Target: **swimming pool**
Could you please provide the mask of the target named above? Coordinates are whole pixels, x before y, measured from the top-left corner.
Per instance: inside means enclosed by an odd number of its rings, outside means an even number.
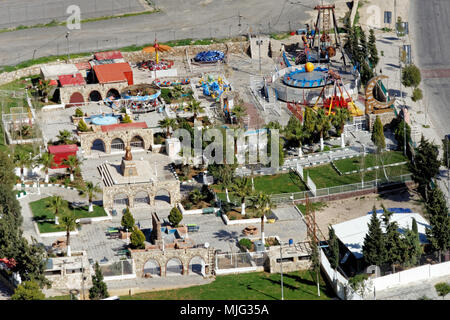
[[[97,115],[91,116],[85,119],[87,123],[90,123],[96,125],[104,125],[117,124],[119,121],[120,115],[106,114],[104,115]]]

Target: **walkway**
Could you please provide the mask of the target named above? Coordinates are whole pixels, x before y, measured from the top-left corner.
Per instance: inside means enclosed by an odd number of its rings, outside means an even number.
[[[417,300],[426,298],[434,300],[440,300],[444,298],[438,296],[438,295],[434,287],[435,284],[441,282],[446,282],[450,284],[450,276],[441,277],[433,279],[426,281],[419,281],[388,289],[376,293],[376,300]],[[444,299],[446,300],[450,300],[450,293]],[[365,298],[368,300],[373,300],[373,296]]]

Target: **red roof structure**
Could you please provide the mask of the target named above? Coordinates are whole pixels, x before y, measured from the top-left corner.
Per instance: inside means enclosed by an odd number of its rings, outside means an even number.
[[[92,68],[89,62],[81,62],[79,63],[75,63],[76,68],[81,71],[82,70],[90,70]]]
[[[62,161],[69,158],[67,156],[74,155],[75,157],[78,150],[78,146],[76,144],[72,144],[70,145],[64,145],[48,146],[48,149],[49,153],[54,155],[54,166],[52,166],[52,169],[57,168],[64,168],[68,167],[66,165],[62,165]]]
[[[97,78],[98,82],[102,84],[107,83],[111,83],[127,81],[129,85],[133,85],[133,75],[131,67],[128,63],[124,62],[125,63],[115,63],[111,64],[97,65],[93,66],[94,71]]]
[[[109,51],[107,52],[102,52],[96,53],[94,54],[94,58],[97,60],[106,60],[119,59],[123,59],[123,56],[120,51]]]
[[[102,125],[101,128],[102,132],[121,131],[127,130],[130,129],[143,129],[147,128],[147,124],[144,122],[135,122],[133,123],[124,123],[108,125]]]
[[[78,74],[71,75],[73,74],[67,75],[58,76],[59,81],[62,87],[68,86],[85,85],[86,83],[81,73],[76,73]]]

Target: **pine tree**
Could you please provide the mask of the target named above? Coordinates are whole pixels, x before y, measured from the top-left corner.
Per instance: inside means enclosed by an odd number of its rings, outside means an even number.
[[[106,283],[103,280],[103,275],[99,265],[97,261],[94,267],[95,273],[96,274],[92,276],[92,282],[93,286],[89,289],[89,299],[94,300],[98,300],[108,298],[109,296]]]
[[[412,140],[411,139],[411,128],[408,123],[407,123],[403,120],[401,120],[396,127],[395,132],[394,130],[395,136],[395,138],[397,141],[398,150],[403,150],[404,148],[404,143],[405,139],[404,134],[404,127],[406,130],[406,143],[408,146],[408,141]]]
[[[183,218],[182,214],[178,208],[174,207],[170,212],[168,219],[170,222],[174,227],[178,227],[179,224]]]
[[[439,174],[439,169],[441,162],[438,160],[439,152],[438,146],[432,143],[431,143],[422,136],[420,144],[416,149],[414,160],[410,165],[411,172],[413,173],[413,178],[419,185],[419,189],[425,198],[428,196],[427,192],[429,184],[434,177]]]
[[[368,225],[369,230],[364,239],[362,249],[364,260],[367,264],[380,266],[383,264],[385,256],[385,249],[384,236],[381,227],[380,220],[377,218],[376,209],[374,205],[372,216],[370,221]]]
[[[377,148],[377,152],[379,152],[385,148],[386,146],[384,132],[383,130],[383,126],[379,117],[380,116],[376,116],[376,119],[372,130],[372,134],[371,139]]]
[[[365,32],[361,29],[360,28],[359,36],[359,40],[360,48],[359,46],[360,51],[360,55],[361,59],[360,62],[361,64],[366,60],[369,55],[368,45],[367,42],[367,38]]]
[[[404,263],[404,257],[403,253],[406,251],[405,244],[403,240],[400,236],[399,228],[397,222],[389,222],[386,228],[385,239],[385,262],[392,266],[393,272],[395,272],[395,264]]]
[[[136,249],[144,249],[145,247],[145,236],[141,230],[135,225],[132,230],[132,233],[130,238],[131,242],[131,248]]]
[[[124,228],[129,230],[130,231],[132,230],[134,225],[135,225],[135,220],[130,211],[128,207],[127,207],[123,215],[121,220],[121,224]]]
[[[370,56],[369,57],[369,61],[371,65],[372,69],[375,69],[379,61],[378,53],[376,45],[376,38],[373,29],[370,29],[370,33],[369,38],[368,48]]]
[[[426,207],[431,228],[426,228],[426,235],[431,244],[433,249],[439,251],[439,261],[441,261],[441,256],[442,252],[445,252],[450,249],[450,218],[444,195],[440,189],[437,187],[429,192]]]
[[[34,281],[26,281],[22,283],[15,289],[13,296],[12,294],[11,299],[12,300],[44,300],[45,296],[42,292],[40,288],[38,283]]]
[[[449,135],[442,140],[443,146],[443,156],[442,165],[450,169],[450,135]]]
[[[306,133],[306,136],[310,139],[311,139],[315,131],[315,125],[316,119],[314,111],[310,108],[308,106],[305,110],[303,125],[303,128]]]
[[[423,249],[421,245],[416,221],[413,217],[412,228],[406,230],[405,235],[405,240],[407,248],[403,254],[408,255],[404,260],[406,265],[413,266],[417,265],[423,252]]]
[[[330,254],[329,259],[331,267],[336,270],[339,265],[339,243],[334,230],[330,225],[329,232],[329,242],[328,240]]]

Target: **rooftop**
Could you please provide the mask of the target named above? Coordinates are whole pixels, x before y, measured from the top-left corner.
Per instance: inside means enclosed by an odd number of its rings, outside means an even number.
[[[79,72],[78,68],[73,64],[55,64],[53,65],[45,65],[41,66],[41,72],[45,80],[57,80],[58,76],[65,75],[70,75],[75,74]]]
[[[83,77],[80,73],[75,73],[77,74],[71,74],[58,76],[59,81],[62,87],[69,86],[85,85],[86,83]]]
[[[372,213],[368,213],[367,215],[341,223],[333,225],[337,237],[350,251],[358,259],[363,257],[362,250],[364,239],[368,231],[368,225],[371,219]],[[430,227],[427,221],[418,213],[393,213],[390,220],[392,222],[396,221],[398,224],[400,233],[404,233],[408,228],[411,229],[412,225],[412,219],[414,218],[417,223],[419,235],[421,243],[427,243],[425,229]],[[377,212],[377,218],[382,222],[382,214]],[[383,231],[385,231],[384,222],[381,223]]]
[[[125,62],[121,63],[117,63],[97,65],[93,66],[94,71],[99,83],[110,83],[127,81],[128,79],[125,73],[130,73],[132,76],[132,70],[129,64]]]
[[[97,60],[114,59],[122,59],[123,57],[123,56],[120,51],[114,50],[116,51],[100,52],[94,54],[94,58]]]

